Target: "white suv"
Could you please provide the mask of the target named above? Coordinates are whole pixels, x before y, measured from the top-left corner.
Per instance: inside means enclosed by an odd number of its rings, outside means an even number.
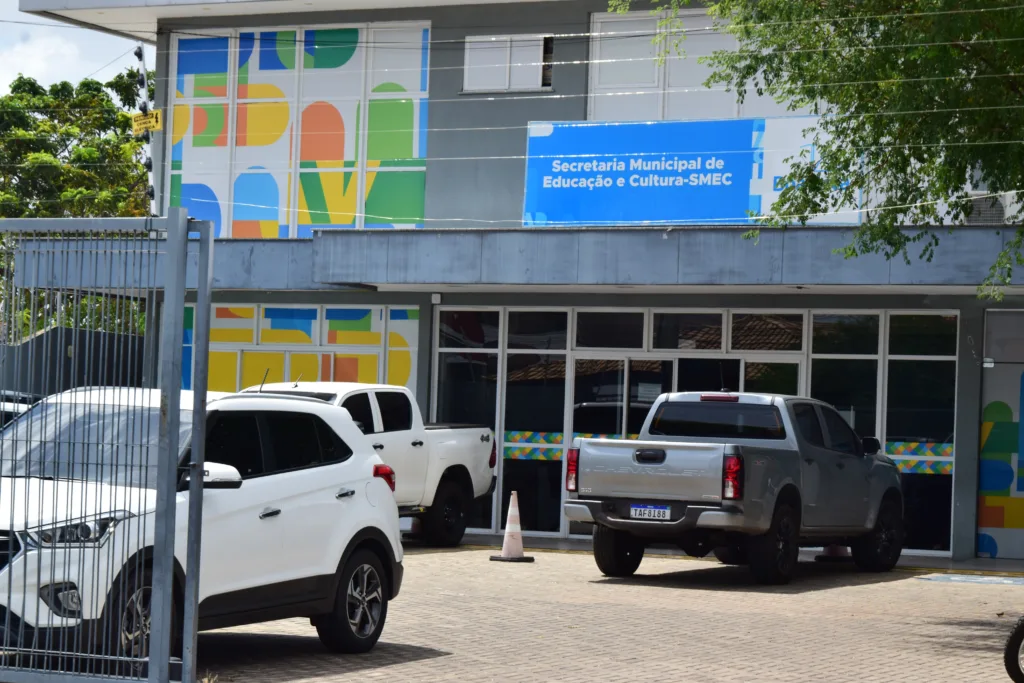
[[[404,574],[393,470],[382,462],[346,410],[309,398],[257,395],[212,396],[208,404],[203,530],[198,614],[200,630],[308,616],[326,647],[338,652],[366,652],[374,646],[384,626],[389,601],[398,594]],[[0,651],[28,648],[86,651],[131,658],[147,657],[158,435],[159,392],[145,389],[104,388],[75,390],[44,399],[0,433]],[[180,624],[186,552],[188,504],[186,468],[182,467],[176,510],[175,562],[176,626]],[[192,393],[182,392],[182,466],[189,460]]]

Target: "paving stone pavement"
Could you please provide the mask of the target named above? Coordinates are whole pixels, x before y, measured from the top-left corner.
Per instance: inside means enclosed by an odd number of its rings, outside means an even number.
[[[217,675],[218,683],[283,683],[379,680],[391,682],[475,681],[587,683],[596,682],[846,682],[995,682],[1007,680],[1001,664],[1002,644],[1024,606],[1024,586],[967,584],[922,580],[912,571],[866,576],[845,565],[801,564],[799,577],[786,587],[763,587],[753,584],[744,568],[726,567],[715,562],[662,557],[646,557],[636,578],[617,580],[602,577],[589,554],[529,551],[537,558],[534,564],[490,563],[491,550],[470,549],[444,552],[409,550],[402,594],[391,605],[382,639],[371,654],[345,657],[325,653],[307,619],[200,634],[200,669]]]

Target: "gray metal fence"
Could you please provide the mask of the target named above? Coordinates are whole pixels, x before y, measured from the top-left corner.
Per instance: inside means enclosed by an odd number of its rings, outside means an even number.
[[[0,221],[0,339],[5,358],[29,384],[18,389],[46,396],[0,433],[0,680],[15,683],[130,680],[194,680],[196,605],[203,476],[187,478],[188,472],[201,472],[203,438],[189,450],[191,433],[205,433],[206,364],[212,255],[212,225],[188,221],[184,211],[172,210],[166,219],[44,219]],[[201,237],[190,249],[198,255],[199,301],[193,333],[197,359],[193,392],[182,392],[182,348],[189,231]],[[76,378],[98,378],[102,384],[51,393],[54,387],[77,386]],[[187,490],[188,510],[177,506],[177,493]]]

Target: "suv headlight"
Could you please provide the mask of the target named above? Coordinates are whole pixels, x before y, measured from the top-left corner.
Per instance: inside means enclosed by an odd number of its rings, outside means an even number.
[[[133,515],[126,511],[117,511],[73,521],[64,522],[28,530],[26,536],[30,545],[39,548],[61,546],[75,546],[98,545],[104,542],[118,524]]]

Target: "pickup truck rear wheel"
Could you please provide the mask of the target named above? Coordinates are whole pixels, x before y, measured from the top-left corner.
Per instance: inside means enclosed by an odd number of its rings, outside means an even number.
[[[893,502],[885,501],[879,511],[875,527],[870,533],[855,540],[851,546],[851,553],[856,565],[863,571],[878,572],[889,571],[895,567],[901,555],[905,531],[903,519],[899,505]]]
[[[469,505],[469,499],[459,484],[452,480],[444,480],[439,485],[434,498],[434,504],[427,510],[422,519],[424,536],[428,542],[436,546],[451,547],[458,546],[464,536],[467,525],[467,513]]]
[[[788,503],[782,503],[777,506],[768,532],[751,539],[748,550],[750,568],[754,577],[759,583],[775,585],[789,583],[798,561],[800,521],[797,511]]]
[[[721,546],[714,548],[713,552],[716,558],[722,563],[728,565],[744,565],[749,563],[746,547],[736,546]]]
[[[644,544],[629,533],[616,530],[597,524],[594,529],[593,540],[594,557],[600,571],[606,576],[623,578],[633,575],[639,567],[644,555]]]

